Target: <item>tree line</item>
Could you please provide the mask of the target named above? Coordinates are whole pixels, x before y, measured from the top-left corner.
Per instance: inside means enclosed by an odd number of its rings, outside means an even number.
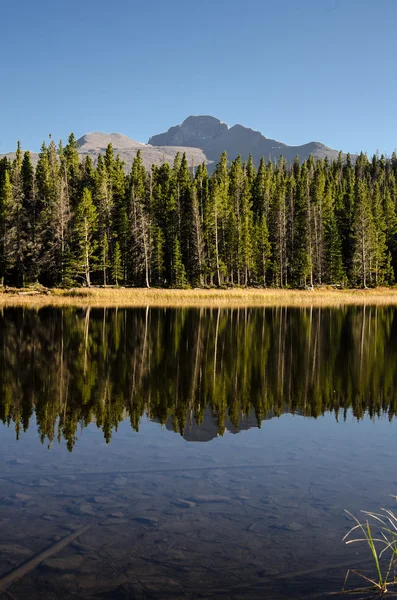
[[[94,422],[108,443],[120,422],[127,418],[137,431],[144,414],[183,435],[191,427],[200,427],[206,415],[211,414],[215,429],[221,436],[231,424],[237,429],[247,421],[260,427],[263,420],[289,412],[315,418],[332,411],[337,419],[350,418],[351,413],[358,419],[387,415],[391,421],[397,413],[397,307],[374,307],[331,309],[252,308],[234,309],[101,309],[47,308],[37,311],[6,307],[0,315],[0,421],[15,428],[17,438],[28,428],[33,416],[42,442],[65,441],[71,451],[80,432]]]
[[[397,267],[397,155],[387,158],[375,155],[370,161],[363,152],[354,161],[340,153],[336,161],[310,159],[300,164],[297,158],[291,166],[281,156],[277,164],[262,159],[257,169],[250,158],[245,162],[239,157],[230,162],[224,152],[210,176],[204,163],[196,168],[188,164],[185,154],[177,155],[172,166],[165,162],[147,171],[138,152],[128,173],[123,162],[115,155],[111,143],[94,161],[89,155],[80,160],[77,143],[72,133],[67,144],[43,143],[36,167],[32,163],[30,152],[22,152],[19,142],[14,160],[0,159],[0,279],[3,285],[24,286],[37,283],[49,286],[112,285],[158,287],[247,286],[301,287],[319,285],[372,286],[393,284]]]

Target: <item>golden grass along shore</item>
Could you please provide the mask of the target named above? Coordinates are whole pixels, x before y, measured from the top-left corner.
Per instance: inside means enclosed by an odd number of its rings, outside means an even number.
[[[397,304],[397,288],[355,289],[338,289],[323,287],[310,290],[262,289],[251,288],[245,289],[236,288],[230,289],[193,289],[183,290],[171,289],[119,288],[77,288],[69,290],[54,289],[50,290],[43,289],[5,290],[0,293],[0,306],[29,306],[33,307],[54,306],[66,306],[131,307],[155,306],[164,307],[212,307],[287,306],[303,307],[312,306],[371,305],[384,305]]]

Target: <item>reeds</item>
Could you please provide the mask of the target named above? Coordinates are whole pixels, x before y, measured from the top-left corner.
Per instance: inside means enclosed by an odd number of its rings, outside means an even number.
[[[312,290],[295,290],[268,288],[194,289],[181,290],[169,289],[116,288],[112,287],[94,288],[74,288],[69,290],[53,289],[32,292],[14,289],[0,292],[0,306],[25,305],[43,306],[47,305],[64,306],[77,306],[136,307],[149,306],[176,307],[214,307],[283,306],[308,307],[355,305],[384,305],[397,304],[397,288],[355,289],[337,289],[329,287],[316,288]]]
[[[380,513],[361,511],[365,518],[364,522],[361,522],[349,512],[346,511],[356,523],[342,539],[348,544],[363,543],[367,545],[374,568],[374,576],[369,576],[360,571],[351,569],[347,571],[342,592],[348,594],[356,594],[361,593],[372,594],[372,597],[383,598],[397,595],[397,579],[395,568],[397,561],[397,517],[391,510],[382,508]],[[355,574],[366,582],[367,586],[346,591],[346,584],[351,574]]]

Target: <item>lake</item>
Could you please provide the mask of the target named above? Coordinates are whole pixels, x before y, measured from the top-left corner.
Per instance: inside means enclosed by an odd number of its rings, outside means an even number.
[[[349,307],[335,308],[147,309],[4,308],[0,315],[0,578],[42,551],[65,539],[65,545],[2,591],[4,599],[115,598],[119,599],[247,598],[325,598],[330,591],[340,593],[348,567],[372,570],[365,547],[341,542],[353,522],[345,510],[359,516],[361,510],[395,509],[397,432],[395,418],[397,403],[397,311],[395,307]],[[352,578],[352,587],[364,582]]]

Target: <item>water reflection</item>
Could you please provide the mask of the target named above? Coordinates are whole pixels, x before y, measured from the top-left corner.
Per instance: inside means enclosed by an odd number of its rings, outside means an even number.
[[[207,440],[225,432],[261,425],[262,420],[289,412],[315,417],[331,411],[337,419],[345,418],[349,408],[358,420],[367,414],[373,417],[386,413],[391,420],[396,410],[397,319],[395,307],[347,307],[339,309],[292,309],[288,308],[244,309],[64,309],[46,308],[38,311],[21,308],[5,308],[0,315],[0,419],[15,428],[17,438],[28,428],[34,412],[41,442],[66,439],[68,449],[73,450],[80,430],[94,421],[108,442],[121,421],[128,417],[134,430],[138,430],[143,413],[192,440]]]

